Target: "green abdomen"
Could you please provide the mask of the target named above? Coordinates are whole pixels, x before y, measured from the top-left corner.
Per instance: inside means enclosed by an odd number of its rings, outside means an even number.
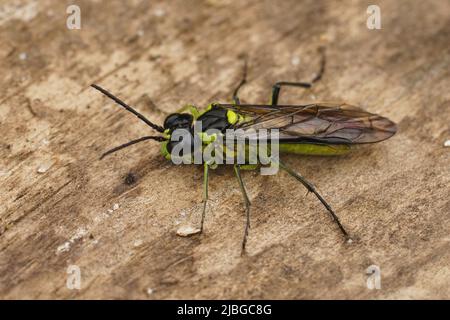
[[[308,144],[301,144],[291,143],[289,144],[280,144],[279,149],[280,153],[290,153],[304,155],[318,155],[322,156],[331,155],[340,155],[348,153],[350,150],[350,146],[346,145],[330,145]]]

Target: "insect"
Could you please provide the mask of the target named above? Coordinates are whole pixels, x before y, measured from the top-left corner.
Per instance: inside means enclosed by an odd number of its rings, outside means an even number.
[[[347,153],[352,145],[373,143],[385,140],[394,135],[397,130],[395,123],[386,118],[347,104],[316,102],[310,104],[296,105],[285,105],[279,104],[280,92],[283,87],[290,86],[308,89],[316,82],[321,79],[325,69],[325,56],[322,50],[322,56],[320,70],[311,82],[277,82],[272,86],[271,104],[241,104],[238,94],[240,89],[246,82],[247,70],[246,62],[243,77],[233,93],[233,103],[212,103],[202,112],[192,105],[186,106],[179,112],[168,115],[165,120],[163,126],[156,125],[124,102],[106,90],[93,83],[92,87],[96,89],[136,116],[162,135],[154,136],[146,136],[123,144],[104,153],[101,158],[122,149],[146,140],[155,140],[161,143],[161,150],[164,157],[170,160],[170,153],[180,141],[174,141],[170,138],[177,129],[184,129],[193,134],[194,121],[202,123],[202,133],[212,128],[224,133],[226,129],[241,129],[245,131],[265,129],[279,129],[279,139],[278,143],[280,152],[304,155],[338,155]],[[345,238],[349,241],[350,237],[332,208],[317,191],[313,184],[300,174],[278,159],[277,165],[302,184],[308,191],[314,194],[327,210]],[[242,169],[255,169],[257,166],[245,164],[233,164],[234,170],[243,198],[245,206],[246,219],[241,253],[245,252],[250,223],[250,208],[251,204],[241,174]],[[209,170],[213,167],[211,163],[204,161],[203,188],[203,207],[199,232],[203,231],[208,195]],[[202,138],[202,149],[211,142]]]

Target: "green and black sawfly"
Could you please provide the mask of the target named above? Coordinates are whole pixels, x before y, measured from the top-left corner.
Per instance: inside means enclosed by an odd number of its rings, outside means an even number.
[[[395,134],[397,130],[396,124],[390,120],[377,114],[370,113],[360,108],[344,103],[337,103],[317,102],[299,105],[283,105],[278,103],[282,87],[290,86],[308,89],[322,77],[325,67],[325,56],[322,55],[320,70],[311,82],[278,82],[273,85],[270,104],[242,104],[238,96],[240,88],[246,83],[247,67],[246,62],[243,77],[233,93],[233,103],[212,103],[202,113],[194,105],[187,105],[178,112],[168,115],[165,120],[163,126],[156,125],[130,106],[100,86],[93,83],[92,87],[96,89],[136,116],[162,135],[154,136],[145,136],[114,148],[104,153],[100,159],[114,152],[143,141],[150,140],[155,140],[161,143],[161,151],[163,156],[170,160],[170,152],[179,141],[171,141],[171,134],[178,129],[185,129],[192,133],[194,124],[201,121],[203,133],[212,128],[224,133],[226,129],[258,130],[266,129],[279,131],[279,149],[281,153],[287,153],[305,155],[338,155],[347,153],[353,145],[373,143],[382,141],[389,138]],[[313,193],[326,208],[346,239],[350,241],[350,236],[341,223],[334,211],[308,180],[277,158],[277,165],[301,183],[309,192]],[[242,245],[242,252],[244,254],[250,225],[250,201],[241,174],[241,169],[254,169],[255,165],[238,164],[234,163],[233,168],[244,199],[246,215],[246,220]],[[199,232],[203,231],[208,193],[209,170],[213,165],[204,161],[203,194],[203,207]],[[203,147],[210,142],[203,140]]]

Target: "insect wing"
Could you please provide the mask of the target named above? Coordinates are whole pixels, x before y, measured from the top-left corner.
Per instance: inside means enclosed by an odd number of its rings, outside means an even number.
[[[395,123],[386,118],[366,111],[352,105],[335,103],[317,103],[306,105],[284,105],[280,106],[260,105],[219,105],[223,108],[230,109],[243,115],[248,119],[234,127],[238,129],[244,129],[248,138],[257,138],[257,132],[261,129],[278,129],[280,142],[305,143],[346,144],[358,144],[379,142],[389,138],[396,133],[397,129]]]

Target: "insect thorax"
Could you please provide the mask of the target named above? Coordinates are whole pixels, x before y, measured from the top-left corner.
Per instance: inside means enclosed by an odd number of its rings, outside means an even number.
[[[183,128],[184,132],[181,138],[179,132],[173,131],[175,132],[165,131],[166,136],[169,140],[161,143],[161,154],[167,159],[173,159],[172,151],[175,151],[179,154],[179,150],[184,147],[184,150],[190,150],[188,154],[184,151],[180,155],[188,157],[193,155],[197,151],[202,151],[219,137],[223,137],[227,129],[233,129],[235,125],[244,120],[242,116],[231,110],[227,110],[211,104],[204,112],[200,114],[193,125],[189,128]],[[199,143],[195,146],[195,138]]]

